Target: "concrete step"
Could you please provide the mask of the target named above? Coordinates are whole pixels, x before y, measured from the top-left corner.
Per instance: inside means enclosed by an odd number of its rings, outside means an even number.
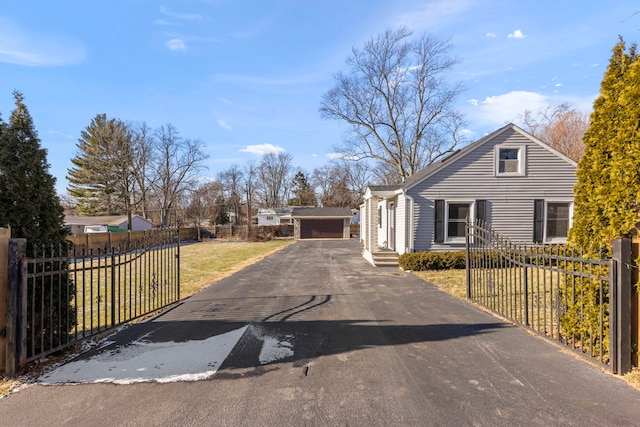
[[[372,253],[373,262],[376,267],[399,267],[398,261],[399,255],[396,251],[384,250],[383,251],[379,251]]]

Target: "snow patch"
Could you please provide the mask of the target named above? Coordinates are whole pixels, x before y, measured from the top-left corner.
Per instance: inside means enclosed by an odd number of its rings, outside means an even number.
[[[263,337],[263,345],[259,357],[260,364],[268,364],[294,355],[293,346],[289,341],[282,341],[277,338],[269,337]],[[287,336],[288,339],[291,336]]]
[[[76,361],[63,365],[40,377],[39,382],[43,384],[113,383],[118,384],[129,384],[141,382],[157,382],[162,383],[182,381],[197,381],[212,377],[247,329],[247,326],[200,341],[153,343],[140,339],[126,346],[103,352],[89,359]]]

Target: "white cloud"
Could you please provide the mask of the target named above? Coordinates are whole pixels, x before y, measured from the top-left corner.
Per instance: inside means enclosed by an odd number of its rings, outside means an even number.
[[[76,41],[53,35],[38,34],[22,29],[9,20],[0,18],[0,62],[29,66],[62,66],[78,64],[84,61],[86,56],[84,47]]]
[[[232,131],[232,127],[222,120],[220,119],[218,119],[217,122],[219,125],[221,127],[226,130],[231,132]]]
[[[508,37],[509,38],[521,39],[526,37],[526,36],[519,28],[512,33],[509,34]]]
[[[496,33],[491,32],[487,32],[489,33],[486,33],[486,37],[489,38],[494,38],[496,37]]]
[[[360,158],[356,156],[345,154],[346,153],[332,152],[334,153],[329,153],[325,156],[331,160],[338,159],[350,160],[355,161],[360,160]]]
[[[177,50],[182,51],[186,51],[186,46],[183,40],[181,39],[176,38],[169,40],[166,44],[166,45],[170,50],[177,51]]]
[[[408,11],[397,16],[395,20],[397,26],[405,26],[412,30],[432,29],[450,24],[453,19],[463,14],[473,7],[473,2],[469,0],[440,0],[429,2],[420,9]]]
[[[494,127],[497,125],[501,126],[507,123],[518,121],[518,117],[526,110],[536,111],[551,103],[548,97],[535,92],[519,91],[513,91],[505,94],[486,97],[483,101],[474,100],[468,101],[473,107],[470,112],[473,117],[473,121],[479,124]]]
[[[171,10],[163,6],[160,7],[160,12],[165,15],[172,18],[182,20],[188,20],[192,21],[197,20],[204,20],[204,17],[202,15],[189,13],[178,13]]]
[[[250,145],[239,151],[262,156],[262,155],[271,154],[271,153],[276,154],[287,151],[283,147],[272,145],[274,144],[262,144],[258,145]]]

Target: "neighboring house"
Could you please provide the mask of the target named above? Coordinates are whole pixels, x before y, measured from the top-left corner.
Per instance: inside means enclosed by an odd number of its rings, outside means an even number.
[[[277,225],[292,224],[293,222],[292,216],[291,216],[293,208],[259,208],[257,216],[259,226],[272,226]]]
[[[350,225],[353,214],[349,208],[325,208],[303,207],[293,208],[292,216],[294,223],[294,237],[296,240],[305,239],[329,238],[334,239],[350,239]]]
[[[375,265],[374,256],[382,248],[393,250],[400,254],[407,252],[457,250],[465,248],[465,218],[485,220],[493,228],[514,241],[541,243],[566,243],[567,233],[571,225],[573,206],[573,188],[575,184],[577,166],[575,162],[515,125],[509,124],[464,148],[416,173],[401,184],[393,186],[370,186],[366,191],[364,203],[361,207],[361,237],[364,247],[363,256]]]
[[[122,231],[127,231],[128,227],[128,219],[126,215],[123,216],[65,216],[64,223],[66,227],[70,229],[72,235],[78,235],[87,232]],[[149,230],[153,228],[153,224],[149,221],[138,215],[132,215],[132,231],[136,231]]]
[[[360,222],[360,210],[358,209],[351,209],[352,216],[351,219],[351,224],[359,224]]]

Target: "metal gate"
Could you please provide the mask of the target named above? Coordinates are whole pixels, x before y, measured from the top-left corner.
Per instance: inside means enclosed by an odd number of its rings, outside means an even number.
[[[68,347],[78,341],[158,310],[180,300],[180,243],[178,230],[172,229],[146,231],[141,237],[124,241],[113,247],[92,248],[82,245],[52,248],[37,248],[30,255],[23,252],[27,242],[22,239],[13,239],[10,245],[10,264],[13,257],[15,270],[9,274],[15,278],[9,281],[7,339],[9,349],[8,372],[13,368],[11,361],[13,357],[16,368],[36,359]]]
[[[628,250],[621,250],[622,240],[614,240],[614,258],[592,259],[563,246],[547,246],[514,243],[502,236],[479,220],[466,225],[467,269],[467,297],[473,301],[536,332],[545,337],[561,343],[583,355],[593,358],[618,373],[630,371],[630,274],[630,243]]]

